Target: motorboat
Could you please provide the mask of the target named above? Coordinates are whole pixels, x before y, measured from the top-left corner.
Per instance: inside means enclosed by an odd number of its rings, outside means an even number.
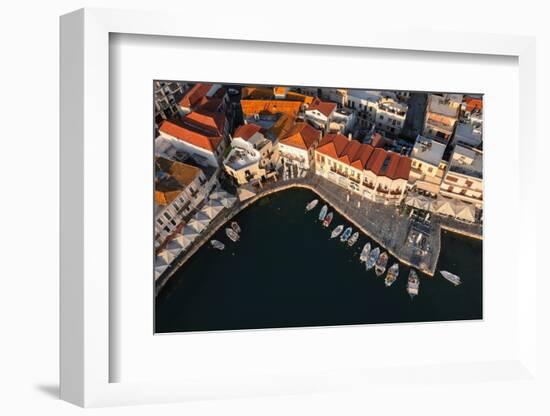
[[[415,270],[411,269],[408,278],[407,291],[412,299],[415,296],[419,294],[419,289],[420,281],[418,276]]]
[[[306,205],[306,211],[310,211],[314,208],[315,208],[319,201],[317,200],[319,199],[315,199],[311,201]]]
[[[460,285],[461,284],[461,280],[460,277],[447,271],[440,271],[441,275],[447,280],[454,284],[456,286]]]
[[[399,274],[399,266],[397,262],[396,262],[389,268],[387,274],[386,273],[385,283],[386,287],[390,286],[394,283],[397,278]]]
[[[360,255],[360,261],[362,262],[366,262],[368,259],[371,247],[370,243],[369,242],[365,244]]]
[[[331,212],[329,212],[324,219],[323,224],[324,227],[328,227],[330,224],[333,218],[333,213]]]
[[[368,270],[372,269],[377,261],[380,254],[380,249],[381,248],[377,247],[370,252],[368,259],[366,263],[366,270]]]
[[[239,235],[231,228],[226,228],[225,230],[226,234],[230,240],[231,239],[233,242],[237,242],[239,239]]]
[[[344,228],[344,226],[343,225],[339,225],[333,230],[331,234],[331,238],[335,238],[339,236],[342,232]]]
[[[375,265],[375,272],[377,276],[381,276],[386,270],[386,266],[388,261],[388,256],[387,252],[383,252],[379,257]]]
[[[348,240],[352,233],[352,227],[347,227],[341,236],[340,239],[341,242],[345,242]]]
[[[325,219],[328,210],[328,206],[325,204],[321,209],[319,216],[319,220],[322,221]]]
[[[348,246],[352,247],[357,241],[359,236],[359,232],[354,232],[347,242]]]
[[[241,228],[240,227],[236,221],[234,221],[230,223],[231,227],[236,233],[240,233],[241,232]]]
[[[210,242],[213,247],[219,250],[224,250],[225,246],[223,243],[217,240],[211,240]]]

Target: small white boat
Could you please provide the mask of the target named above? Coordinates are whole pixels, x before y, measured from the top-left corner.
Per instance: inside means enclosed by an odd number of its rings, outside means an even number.
[[[419,294],[419,289],[420,281],[416,272],[412,269],[411,268],[408,278],[407,291],[412,299],[415,296]]]
[[[340,238],[341,243],[342,242],[346,242],[349,238],[352,233],[352,227],[347,227],[346,229]]]
[[[329,212],[324,219],[323,224],[324,227],[328,227],[330,224],[333,218],[333,212]]]
[[[388,261],[388,254],[384,251],[379,257],[375,265],[375,272],[377,276],[381,276],[386,270],[386,266]]]
[[[378,259],[380,252],[380,251],[379,247],[375,247],[370,253],[366,264],[366,270],[369,270],[373,268],[375,264]]]
[[[225,246],[223,243],[217,240],[211,240],[210,242],[213,247],[219,250],[224,250]]]
[[[368,259],[371,247],[370,243],[366,243],[364,246],[360,255],[360,261],[362,262],[366,262]]]
[[[322,208],[319,215],[319,220],[322,221],[324,220],[328,210],[328,206],[325,204]]]
[[[357,232],[355,232],[349,239],[347,243],[348,245],[348,246],[352,247],[357,241],[359,236],[359,233]]]
[[[239,235],[231,228],[226,228],[225,230],[226,234],[233,242],[237,242],[239,239]]]
[[[306,205],[306,211],[310,211],[314,208],[315,208],[319,201],[317,200],[319,199],[315,199],[311,201]]]
[[[461,280],[460,277],[447,271],[440,271],[440,272],[444,278],[452,283],[456,286],[460,285],[461,284]]]
[[[388,270],[387,275],[386,273],[385,283],[386,287],[390,286],[394,283],[397,278],[399,274],[399,267],[398,263],[394,263]]]
[[[344,226],[343,225],[339,225],[333,230],[331,234],[331,238],[335,238],[339,236],[342,232],[344,228]]]
[[[236,233],[240,233],[241,232],[241,228],[240,227],[236,221],[234,221],[230,223],[231,227]]]

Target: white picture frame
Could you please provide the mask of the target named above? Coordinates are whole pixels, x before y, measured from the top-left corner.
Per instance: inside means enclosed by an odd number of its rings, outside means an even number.
[[[346,31],[331,32],[325,31],[306,32],[297,27],[287,27],[284,32],[271,25],[251,24],[246,34],[235,32],[225,24],[203,25],[176,13],[127,11],[98,9],[83,9],[61,17],[61,311],[61,357],[61,398],[81,406],[102,406],[188,400],[195,398],[250,396],[254,394],[320,392],[340,389],[347,370],[335,375],[331,379],[305,385],[305,379],[292,382],[292,374],[273,381],[240,380],[237,384],[230,375],[221,375],[219,380],[129,383],[111,381],[109,366],[116,359],[109,347],[110,331],[109,240],[110,212],[109,201],[110,165],[115,162],[109,157],[109,37],[112,33],[250,41],[277,42],[284,48],[284,44],[330,45],[342,47],[373,48],[460,54],[502,55],[516,57],[519,62],[519,103],[535,103],[535,39],[528,37],[471,33],[436,33],[425,30],[395,29],[372,21],[368,37],[352,26]],[[518,290],[518,310],[519,342],[517,356],[505,361],[468,363],[459,365],[443,363],[439,366],[420,366],[411,371],[416,375],[411,378],[435,380],[439,372],[447,370],[467,383],[471,374],[487,372],[493,374],[506,373],[508,378],[538,383],[540,379],[536,361],[537,337],[537,288],[536,249],[533,260],[523,271],[525,275]],[[529,153],[520,150],[521,218],[520,245],[527,246],[536,239],[536,218],[533,214],[536,196],[535,183],[529,180],[526,169],[536,144],[532,140]],[[527,105],[519,105],[520,137],[536,137],[536,113]],[[384,369],[370,369],[369,375],[355,376],[358,383],[368,384],[387,376]],[[393,376],[402,377],[398,370]],[[185,19],[186,25],[177,24]],[[474,376],[472,382],[480,382]]]

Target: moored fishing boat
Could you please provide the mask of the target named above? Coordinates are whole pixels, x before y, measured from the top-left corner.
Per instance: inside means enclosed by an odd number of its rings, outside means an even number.
[[[331,212],[329,212],[324,219],[323,224],[324,227],[328,227],[330,224],[333,218],[333,213]]]
[[[409,273],[408,279],[407,290],[411,298],[411,299],[419,293],[419,289],[420,281],[416,272],[412,269],[411,269]]]
[[[388,256],[387,252],[383,252],[379,257],[376,263],[375,268],[375,272],[377,276],[381,276],[386,270],[386,266],[388,261]]]
[[[318,203],[319,202],[318,199],[315,199],[311,201],[306,205],[306,211],[311,211]]]
[[[360,255],[360,261],[362,262],[366,262],[368,259],[370,252],[371,246],[369,242],[365,244]]]
[[[348,246],[352,247],[357,241],[359,236],[359,233],[357,232],[355,232],[349,239],[347,243],[348,245]]]
[[[352,228],[351,227],[347,227],[341,237],[340,236],[340,241],[342,242],[346,242],[349,238],[352,232]]]
[[[368,259],[366,263],[366,270],[369,270],[373,268],[378,259],[380,253],[380,249],[379,247],[375,247],[370,253]]]
[[[456,286],[457,286],[462,283],[460,277],[447,271],[440,271],[440,272],[444,278],[452,283]]]
[[[236,233],[240,233],[241,232],[241,228],[240,227],[236,221],[234,221],[230,223],[231,227]]]
[[[321,209],[319,216],[319,220],[322,221],[324,220],[328,210],[328,206],[325,204]]]
[[[388,270],[385,280],[385,285],[388,287],[392,285],[394,283],[398,276],[399,272],[399,266],[397,262],[396,261]]]
[[[331,234],[331,238],[335,238],[341,234],[339,233],[342,233],[344,227],[343,225],[339,225],[333,230]]]
[[[223,243],[217,240],[211,240],[210,242],[213,247],[219,250],[224,250],[225,246]]]
[[[225,230],[226,234],[232,241],[237,242],[239,239],[239,235],[231,228],[226,228]]]

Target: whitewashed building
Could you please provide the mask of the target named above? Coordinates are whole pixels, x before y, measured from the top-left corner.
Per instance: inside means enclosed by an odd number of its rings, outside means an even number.
[[[337,107],[336,103],[324,101],[318,98],[315,98],[312,103],[308,105],[307,109],[305,111],[305,118],[317,127],[324,130],[328,128],[329,125],[333,118],[334,113]]]
[[[468,147],[460,145],[456,145],[450,160],[448,168],[441,185],[441,194],[444,196],[473,204],[478,208],[482,208],[483,198],[483,155],[481,151]]]
[[[278,151],[281,161],[286,165],[292,165],[302,169],[308,169],[312,166],[314,157],[314,148],[319,141],[322,133],[303,121],[294,125],[288,134],[279,141],[278,146]]]
[[[410,157],[412,161],[408,184],[409,188],[415,188],[435,196],[439,193],[440,187],[447,165],[443,158],[446,145],[433,139],[424,137],[419,135],[411,152]]]
[[[224,138],[218,135],[209,135],[198,132],[190,128],[171,121],[164,121],[161,125],[159,129],[160,136],[156,140],[156,145],[161,146],[163,141],[169,141],[172,146],[181,151],[192,155],[203,164],[218,168],[221,164],[221,159],[226,146]]]

